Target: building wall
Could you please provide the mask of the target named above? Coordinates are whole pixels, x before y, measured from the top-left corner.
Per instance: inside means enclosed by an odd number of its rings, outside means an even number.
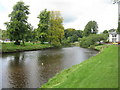
[[[116,34],[118,35],[116,37],[112,37],[111,33],[110,35],[109,33],[109,42],[113,42],[113,38],[115,40],[116,38],[116,42],[120,42],[120,34]]]
[[[109,42],[112,42],[112,36],[113,35],[109,34]]]

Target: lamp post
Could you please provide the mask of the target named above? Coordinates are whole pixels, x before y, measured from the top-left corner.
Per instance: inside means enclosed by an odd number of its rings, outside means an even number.
[[[117,2],[118,6],[118,24],[120,21],[120,0],[113,0],[113,4],[116,4]]]
[[[118,48],[118,61],[119,61],[118,63],[118,88],[120,88],[119,83],[120,83],[120,77],[119,76],[120,75],[120,63],[119,62],[120,62],[120,47]],[[118,4],[118,27],[120,27],[119,25],[120,25],[120,0],[114,0],[114,5],[116,3]],[[120,36],[118,37],[119,40],[118,41],[120,41]],[[120,44],[119,42],[117,43]],[[119,28],[118,28],[119,29]],[[118,30],[119,31],[119,30]]]
[[[120,0],[118,0],[117,4],[118,2],[118,23],[120,23]]]
[[[113,3],[114,4],[116,4],[117,2],[118,6],[118,26],[117,30],[118,34],[118,43],[120,43],[120,0],[114,0]]]

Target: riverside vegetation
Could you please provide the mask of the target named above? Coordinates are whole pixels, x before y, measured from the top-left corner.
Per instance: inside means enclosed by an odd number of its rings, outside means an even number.
[[[118,86],[118,48],[117,46],[109,45],[102,45],[104,46],[99,46],[95,48],[99,50],[103,49],[102,50],[102,52],[95,56],[77,65],[75,65],[68,69],[64,70],[51,79],[45,84],[40,88],[117,88]]]
[[[13,43],[3,43],[2,46],[2,53],[13,52],[24,51],[35,50],[39,50],[48,48],[52,48],[53,47],[49,44],[45,44],[35,43],[36,44],[30,43],[25,43],[25,46],[20,45],[16,45]]]

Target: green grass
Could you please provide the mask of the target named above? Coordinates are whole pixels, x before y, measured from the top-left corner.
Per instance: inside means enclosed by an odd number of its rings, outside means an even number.
[[[64,70],[48,81],[46,84],[42,85],[41,89],[42,88],[117,88],[118,86],[118,46],[114,45],[110,45],[103,49],[102,52],[91,58],[77,65],[75,65],[68,69]],[[96,48],[99,49],[101,49],[100,46]]]
[[[3,54],[5,52],[10,52],[23,51],[32,50],[36,50],[48,48],[53,47],[49,44],[45,44],[35,43],[37,44],[29,43],[25,43],[25,46],[19,45],[14,45],[14,43],[5,43],[3,44],[2,42],[2,50]]]

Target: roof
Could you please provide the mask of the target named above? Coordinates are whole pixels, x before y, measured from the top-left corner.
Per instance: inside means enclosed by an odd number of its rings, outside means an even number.
[[[112,35],[112,37],[116,37],[116,35],[119,35],[120,36],[120,34],[119,34],[115,31],[113,32],[109,32],[109,35]]]
[[[117,32],[115,31],[113,32],[108,32],[110,33],[108,34],[117,35]]]

